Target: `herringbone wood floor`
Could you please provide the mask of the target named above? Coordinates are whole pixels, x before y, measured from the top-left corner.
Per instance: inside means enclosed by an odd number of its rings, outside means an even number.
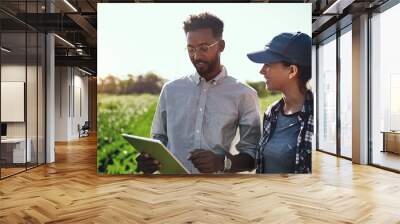
[[[288,176],[274,175],[258,176],[244,175],[195,177],[145,177],[124,175],[118,176],[100,176],[96,174],[96,137],[90,137],[67,144],[58,144],[56,148],[56,163],[40,167],[7,179],[0,181],[0,223],[172,223],[348,223],[400,223],[400,175],[368,166],[352,165],[351,162],[318,152],[313,153],[313,175],[292,175]]]

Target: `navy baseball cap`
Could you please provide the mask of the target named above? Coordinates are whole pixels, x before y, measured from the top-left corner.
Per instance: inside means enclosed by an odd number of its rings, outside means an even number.
[[[266,46],[263,50],[258,51],[246,54],[248,58],[255,63],[270,64],[283,61],[293,64],[301,65],[306,66],[311,66],[311,51],[312,41],[309,35],[300,32],[295,33],[282,33],[274,37]]]

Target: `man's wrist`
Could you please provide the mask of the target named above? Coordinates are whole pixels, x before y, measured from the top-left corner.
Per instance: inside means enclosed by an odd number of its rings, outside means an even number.
[[[217,172],[223,172],[224,170],[224,165],[225,155],[218,155],[217,153],[218,159],[218,163]]]
[[[231,170],[232,166],[232,161],[226,154],[224,157],[224,167],[223,172],[229,172]]]

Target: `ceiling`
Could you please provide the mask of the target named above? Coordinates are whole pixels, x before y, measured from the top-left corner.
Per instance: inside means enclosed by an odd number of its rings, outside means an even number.
[[[97,6],[98,1],[94,0],[47,0],[47,6],[45,0],[40,1],[34,0],[0,0],[0,21],[2,33],[2,46],[7,46],[7,49],[13,49],[9,54],[2,54],[3,60],[16,61],[23,59],[26,54],[28,59],[34,57],[37,47],[36,41],[31,40],[39,33],[50,32],[55,32],[55,60],[56,66],[78,66],[92,74],[96,74],[97,60]],[[28,33],[27,38],[28,44],[25,43],[25,32]],[[39,44],[39,48],[44,47]]]
[[[15,34],[7,34],[5,38],[9,38],[15,41],[14,47],[18,49],[17,45],[23,46],[25,40],[20,37],[24,35],[18,33],[26,30],[44,32],[53,32],[57,34],[55,41],[56,65],[79,66],[96,75],[97,57],[97,3],[116,3],[139,2],[167,2],[169,1],[131,0],[47,0],[47,7],[45,0],[0,0],[0,19],[2,32]],[[293,0],[289,1],[281,0],[253,0],[251,1],[237,1],[241,2],[264,3],[312,3],[312,31],[313,39],[321,35],[330,27],[346,16],[353,16],[365,11],[374,9],[388,0]],[[35,46],[32,44],[27,46],[30,53],[30,47]],[[200,2],[216,2],[214,1],[197,1]]]

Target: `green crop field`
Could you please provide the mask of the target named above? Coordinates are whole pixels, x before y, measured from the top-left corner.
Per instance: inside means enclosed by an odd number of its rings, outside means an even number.
[[[98,94],[98,112],[97,123],[98,127],[97,134],[98,138],[97,149],[97,160],[98,172],[102,174],[132,174],[136,173],[136,163],[135,159],[137,154],[135,150],[122,138],[121,134],[124,133],[132,134],[146,137],[150,137],[151,124],[158,100],[158,96],[145,94],[141,95],[114,95]],[[260,101],[261,115],[269,105],[280,97],[280,95],[272,95],[272,96],[261,98]]]

